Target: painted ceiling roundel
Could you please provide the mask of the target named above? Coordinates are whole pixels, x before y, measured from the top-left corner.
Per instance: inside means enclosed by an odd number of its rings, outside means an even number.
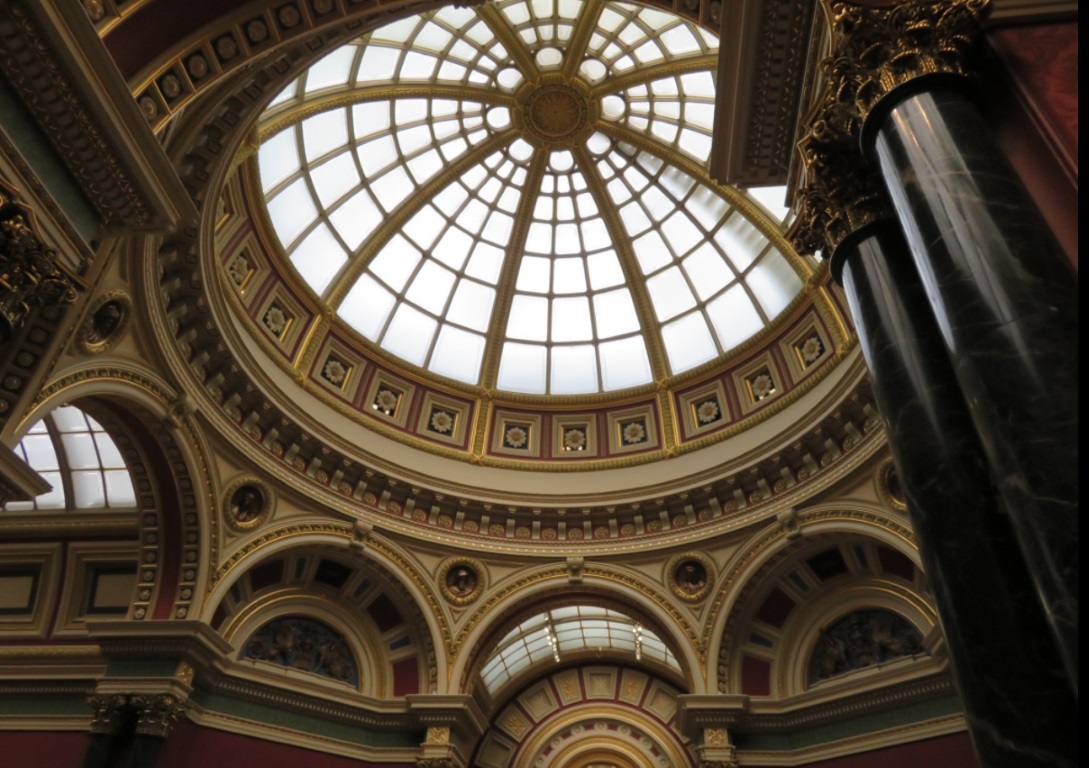
[[[676,376],[723,356],[774,322],[800,291],[804,282],[770,233],[781,230],[781,190],[755,196],[712,183],[706,172],[713,127],[717,38],[675,15],[644,7],[598,0],[516,0],[469,8],[448,7],[388,24],[320,58],[275,98],[262,117],[259,178],[275,234],[297,274],[346,327],[401,360],[447,380],[522,395],[580,395],[623,390]]]

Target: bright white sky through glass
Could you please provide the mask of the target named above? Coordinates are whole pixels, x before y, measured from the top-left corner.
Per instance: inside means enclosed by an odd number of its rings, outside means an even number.
[[[4,508],[8,511],[52,510],[110,508],[134,508],[136,503],[134,488],[126,465],[114,441],[99,423],[75,406],[64,405],[59,407],[32,427],[16,448],[16,453],[52,486],[51,490],[29,501],[11,501]]]
[[[719,357],[766,327],[801,290],[802,280],[764,233],[705,176],[713,124],[717,39],[698,27],[666,11],[598,0],[500,0],[488,12],[452,7],[394,22],[323,57],[273,99],[263,119],[260,177],[274,229],[299,276],[357,333],[407,362],[459,382],[536,395],[574,395],[627,389],[685,371]],[[521,134],[513,112],[533,82],[563,73],[600,105],[598,124],[573,145],[546,145]],[[751,198],[775,228],[786,214],[780,190],[754,190]],[[624,136],[650,143],[640,150]]]

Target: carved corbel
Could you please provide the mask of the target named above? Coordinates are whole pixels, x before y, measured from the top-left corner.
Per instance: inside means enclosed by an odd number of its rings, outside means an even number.
[[[799,538],[802,534],[798,518],[797,511],[794,507],[790,507],[779,512],[776,517],[781,531],[783,531],[787,540],[793,540]]]
[[[350,548],[357,552],[362,552],[373,534],[373,524],[360,520],[355,523],[348,541]]]

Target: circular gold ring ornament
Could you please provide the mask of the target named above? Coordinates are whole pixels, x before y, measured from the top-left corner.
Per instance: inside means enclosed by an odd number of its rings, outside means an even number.
[[[77,338],[77,344],[83,351],[97,354],[107,351],[115,346],[125,335],[133,313],[133,306],[130,298],[126,292],[118,288],[107,292],[98,297],[91,306],[86,318],[79,331]]]
[[[255,529],[267,520],[274,505],[274,496],[268,485],[255,477],[244,476],[236,479],[226,489],[222,500],[223,518],[229,528],[237,532],[245,532]]]
[[[523,111],[526,128],[532,134],[546,143],[562,143],[575,137],[586,125],[588,118],[588,107],[585,97],[575,89],[563,83],[553,83],[540,86],[531,92],[526,99]]]
[[[907,510],[907,504],[895,465],[891,457],[880,464],[876,472],[876,482],[878,493],[883,503],[888,507],[902,512]]]
[[[460,557],[445,561],[440,568],[437,575],[440,588],[445,599],[456,606],[464,606],[474,601],[482,594],[484,587],[484,568],[481,562],[471,558]]]
[[[708,557],[699,552],[689,552],[676,555],[667,562],[665,569],[666,580],[673,595],[684,602],[693,603],[699,602],[709,595],[715,578],[714,565]]]

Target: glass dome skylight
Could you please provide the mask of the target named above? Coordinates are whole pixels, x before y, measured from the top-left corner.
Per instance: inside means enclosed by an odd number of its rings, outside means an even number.
[[[780,226],[776,214],[742,192],[718,187],[706,176],[713,120],[717,39],[692,24],[664,11],[599,0],[510,0],[470,9],[451,7],[394,22],[326,55],[275,98],[262,118],[259,170],[271,220],[291,264],[311,289],[350,327],[394,356],[446,378],[509,392],[564,395],[614,391],[664,379],[719,357],[766,327],[794,298],[803,282],[765,233]]]

